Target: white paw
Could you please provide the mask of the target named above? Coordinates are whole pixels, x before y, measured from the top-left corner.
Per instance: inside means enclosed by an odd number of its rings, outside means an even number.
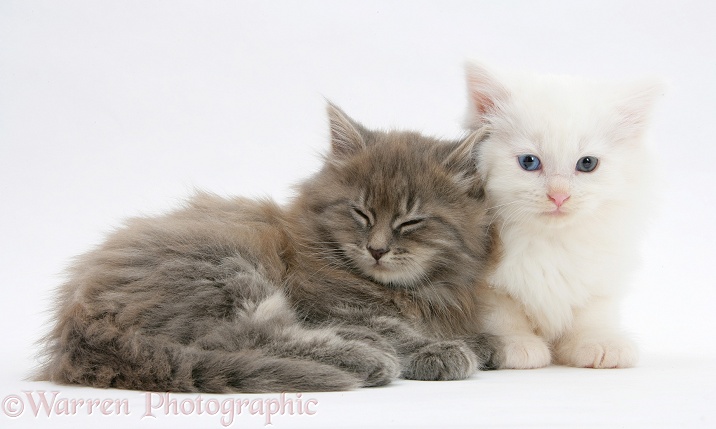
[[[511,369],[528,369],[545,367],[549,365],[551,361],[551,353],[549,348],[545,342],[539,337],[532,335],[526,335],[522,336],[507,336],[500,338],[504,345],[503,350],[504,352],[503,361],[500,368]]]
[[[634,343],[630,340],[617,335],[609,337],[598,337],[580,336],[573,338],[564,340],[556,347],[556,355],[559,363],[571,366],[589,368],[625,368],[634,366],[638,359],[638,352]]]

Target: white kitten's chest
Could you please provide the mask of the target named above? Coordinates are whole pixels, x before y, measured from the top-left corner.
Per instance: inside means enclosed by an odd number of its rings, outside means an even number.
[[[597,240],[590,239],[590,234],[568,234],[562,231],[557,231],[527,234],[522,231],[503,231],[502,239],[504,246],[503,258],[491,278],[492,286],[507,293],[519,302],[539,333],[553,340],[572,324],[574,308],[585,306],[592,296],[609,296],[614,292],[613,288],[621,275],[624,260],[610,238],[602,236]]]

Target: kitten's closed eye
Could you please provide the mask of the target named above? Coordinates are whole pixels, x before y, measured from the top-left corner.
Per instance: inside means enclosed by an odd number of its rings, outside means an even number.
[[[417,218],[405,221],[397,225],[396,230],[402,233],[412,231],[416,229],[424,223],[425,219],[423,218]]]
[[[366,227],[370,227],[373,223],[368,213],[356,207],[352,207],[352,213],[354,218],[361,224]]]

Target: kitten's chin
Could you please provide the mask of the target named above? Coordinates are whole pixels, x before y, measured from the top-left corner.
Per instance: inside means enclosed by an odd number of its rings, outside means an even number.
[[[381,264],[376,264],[364,271],[366,275],[375,281],[384,285],[392,287],[396,287],[409,288],[414,287],[418,279],[416,277],[407,275],[403,272],[394,270]]]
[[[560,209],[553,210],[541,212],[538,216],[542,224],[551,227],[557,228],[570,225],[573,223],[578,216],[572,211],[567,211]]]

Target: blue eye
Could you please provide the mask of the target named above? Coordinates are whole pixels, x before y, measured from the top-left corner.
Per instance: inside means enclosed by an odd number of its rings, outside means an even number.
[[[518,161],[520,165],[524,170],[529,171],[535,171],[540,169],[541,165],[540,159],[533,155],[522,155],[518,156]]]
[[[598,158],[590,156],[586,156],[579,159],[576,166],[576,170],[582,172],[591,172],[595,170],[598,164]]]

